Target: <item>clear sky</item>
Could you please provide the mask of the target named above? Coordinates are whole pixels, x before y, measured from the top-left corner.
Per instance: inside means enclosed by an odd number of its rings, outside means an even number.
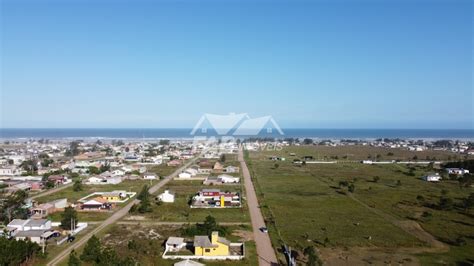
[[[473,63],[473,5],[471,0],[439,0],[289,1],[131,1],[93,0],[45,1],[1,0],[1,127],[192,127],[203,113],[248,113],[252,117],[272,115],[282,127],[331,128],[474,128]]]

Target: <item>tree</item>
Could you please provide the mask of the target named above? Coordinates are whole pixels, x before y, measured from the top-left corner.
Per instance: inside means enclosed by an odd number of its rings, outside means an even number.
[[[313,144],[313,139],[306,138],[303,140],[303,144],[305,145],[309,145]]]
[[[148,185],[144,185],[142,188],[142,189],[139,193],[137,197],[137,199],[142,200],[143,200],[150,197],[149,189]]]
[[[69,266],[80,266],[81,264],[81,262],[77,256],[77,255],[74,249],[73,249],[70,254],[69,256],[68,265]]]
[[[25,203],[25,202],[28,197],[28,193],[23,190],[19,190],[8,196],[1,202],[0,215],[0,219],[5,223],[9,223],[13,219],[26,219],[29,211],[25,208],[21,208]]]
[[[78,146],[79,148],[79,142],[77,141],[72,141],[69,148],[65,153],[66,156],[70,156],[70,157],[78,155],[80,152]]]
[[[463,200],[463,204],[466,212],[468,212],[474,205],[474,193],[471,193],[467,198]]]
[[[4,237],[0,237],[0,265],[10,266],[31,264],[31,262],[27,263],[29,260],[41,251],[41,249],[38,244],[30,241],[16,240],[12,239],[10,240]]]
[[[374,176],[373,178],[373,182],[378,183],[378,182],[380,179],[380,177],[378,176]]]
[[[99,262],[99,259],[101,255],[101,244],[98,238],[94,235],[93,235],[87,242],[83,252],[80,257],[81,260],[87,262]]]
[[[220,159],[219,159],[221,163],[225,163],[226,159],[226,155],[225,154],[221,154]]]
[[[98,168],[94,166],[90,166],[88,169],[90,174],[96,175],[101,173],[101,172]]]
[[[73,187],[73,191],[78,192],[78,191],[82,191],[83,190],[82,183],[80,180],[76,180],[74,183]]]
[[[61,216],[62,217],[60,227],[63,229],[67,230],[71,230],[71,228],[76,226],[78,221],[77,216],[77,212],[73,207],[69,206],[64,209],[64,211]]]
[[[306,265],[309,266],[313,266],[322,265],[322,263],[318,256],[317,255],[314,249],[314,247],[310,246],[309,246],[304,249],[303,254],[307,257],[307,261]]]
[[[141,190],[137,197],[138,200],[140,200],[138,207],[134,208],[133,209],[133,211],[137,210],[138,212],[143,213],[150,212],[152,211],[151,204],[151,196],[149,192],[149,188],[148,185],[144,185]],[[132,209],[130,210],[131,212],[132,210]]]
[[[274,169],[278,169],[279,168],[279,164],[277,163],[274,164]]]
[[[351,183],[348,187],[348,191],[352,193],[355,191],[355,185]]]

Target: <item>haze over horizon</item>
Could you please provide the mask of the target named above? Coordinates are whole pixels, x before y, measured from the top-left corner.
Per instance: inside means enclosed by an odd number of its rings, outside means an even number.
[[[204,113],[224,114],[246,112],[252,117],[272,115],[282,128],[474,129],[472,18],[473,4],[469,0],[441,1],[279,1],[271,3],[267,1],[207,1],[196,3],[189,1],[58,1],[4,0],[1,4],[1,105],[0,128],[191,128]]]

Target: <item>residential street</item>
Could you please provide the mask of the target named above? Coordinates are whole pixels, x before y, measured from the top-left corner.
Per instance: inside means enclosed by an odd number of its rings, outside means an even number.
[[[253,185],[250,174],[245,161],[243,157],[243,149],[241,148],[238,155],[238,159],[240,162],[245,184],[246,196],[250,214],[254,237],[256,244],[257,252],[260,266],[265,265],[278,265],[276,254],[272,246],[268,233],[263,233],[258,229],[262,227],[266,227],[264,221],[263,216],[260,210],[259,205],[254,186]]]
[[[77,249],[88,241],[88,239],[99,232],[107,226],[113,224],[126,215],[127,215],[131,207],[139,201],[135,199],[101,223],[101,224],[85,235],[79,238],[71,244],[66,243],[62,245],[69,245],[66,249],[61,252],[47,264],[49,266],[56,265],[60,262],[68,257],[70,253],[73,249]],[[170,175],[166,177],[150,188],[149,191],[152,194],[156,192],[173,178],[186,168],[195,162],[199,157],[199,155],[185,164]]]

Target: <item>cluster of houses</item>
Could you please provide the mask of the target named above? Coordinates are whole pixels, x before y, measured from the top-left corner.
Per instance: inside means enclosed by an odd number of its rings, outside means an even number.
[[[178,175],[177,179],[188,179],[193,178],[199,175],[219,174],[221,173],[232,174],[236,174],[240,172],[240,168],[236,166],[229,165],[225,167],[221,162],[217,161],[213,163],[206,159],[202,159],[199,163],[188,168]]]
[[[106,144],[100,140],[94,141],[77,141],[71,142],[63,140],[43,140],[5,141],[0,151],[0,187],[11,193],[18,190],[37,191],[45,189],[45,183],[51,180],[44,180],[44,176],[71,174],[77,174],[88,177],[83,182],[90,185],[110,184],[117,184],[126,179],[135,179],[137,175],[142,175],[146,179],[156,179],[157,175],[146,172],[146,167],[165,163],[175,166],[179,166],[186,160],[193,157],[199,150],[189,142],[166,142],[162,143],[139,142],[123,143],[123,141],[113,141]],[[91,172],[91,168],[111,170],[100,174]],[[75,142],[75,156],[70,157],[71,148]],[[56,184],[67,183],[67,181],[53,182]]]

